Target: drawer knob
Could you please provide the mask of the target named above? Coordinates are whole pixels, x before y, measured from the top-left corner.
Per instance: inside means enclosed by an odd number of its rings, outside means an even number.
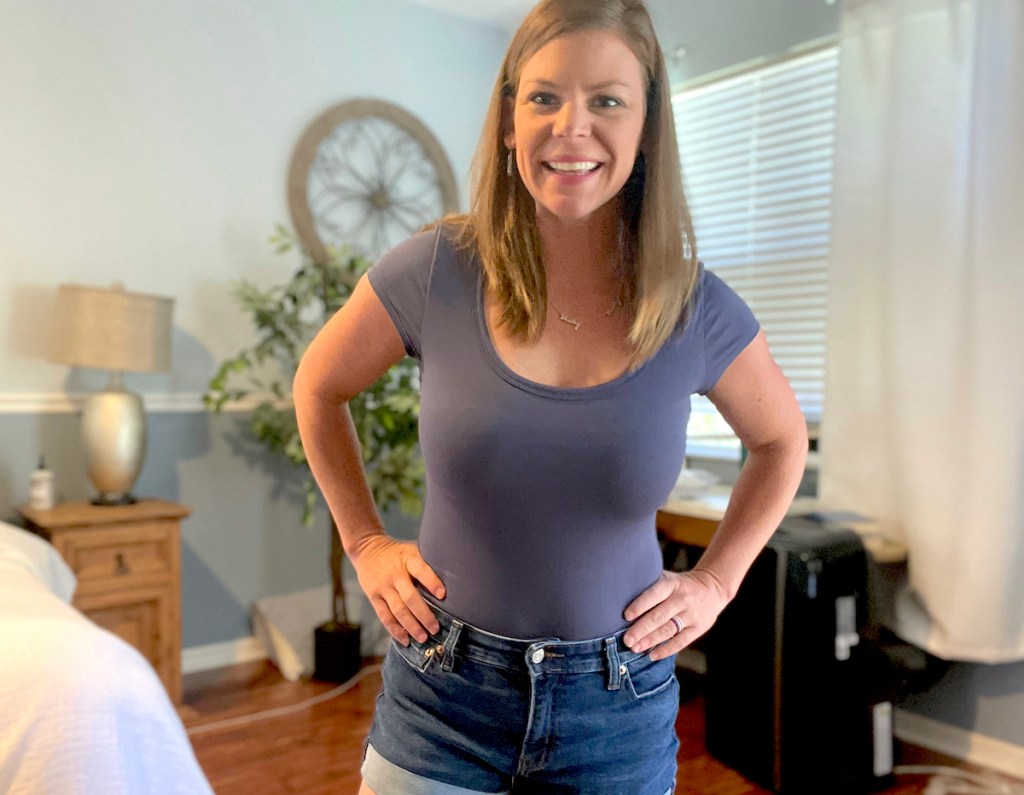
[[[115,575],[126,575],[130,573],[130,569],[125,560],[123,553],[117,553],[116,558],[116,564]]]

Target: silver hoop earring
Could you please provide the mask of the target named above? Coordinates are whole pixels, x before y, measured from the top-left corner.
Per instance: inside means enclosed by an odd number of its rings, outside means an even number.
[[[506,172],[509,177],[514,176],[515,172],[515,165],[514,150],[510,148],[508,151],[506,161]]]

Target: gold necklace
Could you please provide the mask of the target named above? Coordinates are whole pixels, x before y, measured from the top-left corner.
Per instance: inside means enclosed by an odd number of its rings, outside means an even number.
[[[621,296],[617,296],[608,310],[597,316],[586,320],[580,321],[567,315],[557,308],[551,300],[551,305],[557,314],[560,321],[573,326],[575,331],[579,331],[581,326],[595,322],[611,315],[622,303]]]
[[[624,249],[622,241],[623,231],[620,223],[618,234],[619,261],[618,266],[619,282],[616,296],[608,310],[599,315],[589,319],[581,321],[570,316],[561,311],[549,297],[548,301],[558,316],[558,320],[572,326],[577,333],[583,325],[590,324],[609,316],[622,305],[622,288]]]

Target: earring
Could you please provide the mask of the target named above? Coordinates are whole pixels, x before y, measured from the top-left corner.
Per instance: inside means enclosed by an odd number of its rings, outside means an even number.
[[[506,166],[506,172],[509,177],[514,176],[515,172],[515,165],[514,150],[510,148],[507,153]]]

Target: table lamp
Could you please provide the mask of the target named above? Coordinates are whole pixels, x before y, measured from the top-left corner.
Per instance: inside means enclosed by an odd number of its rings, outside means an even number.
[[[81,424],[89,477],[99,494],[92,502],[97,505],[124,505],[136,502],[130,492],[143,464],[146,445],[146,421],[141,397],[123,386],[123,371],[144,372],[163,372],[170,369],[170,342],[173,299],[126,292],[121,285],[105,288],[59,284],[55,311],[50,361],[79,367],[111,370],[111,380],[104,390],[91,393],[84,402]]]

